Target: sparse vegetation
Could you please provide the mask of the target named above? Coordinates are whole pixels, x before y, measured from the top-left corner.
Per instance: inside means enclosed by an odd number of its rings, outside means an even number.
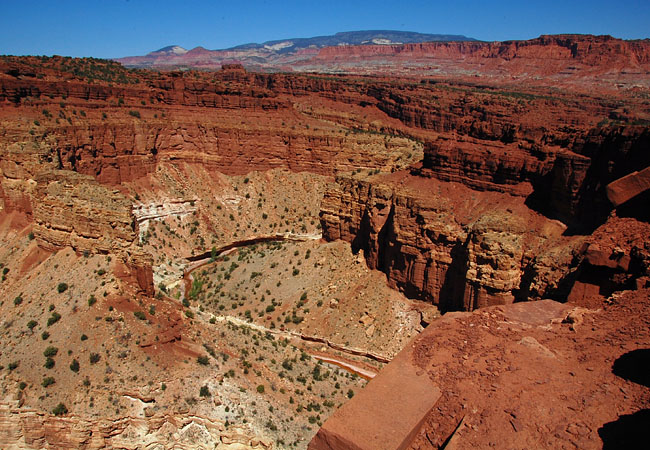
[[[53,414],[57,416],[59,416],[64,415],[68,413],[68,409],[67,408],[63,403],[59,403],[52,411]]]

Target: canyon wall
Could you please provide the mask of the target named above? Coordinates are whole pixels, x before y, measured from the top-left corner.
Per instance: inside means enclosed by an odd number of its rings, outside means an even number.
[[[626,41],[607,36],[573,35],[545,35],[535,39],[520,41],[484,42],[433,42],[404,44],[325,47],[319,51],[319,58],[347,57],[351,56],[406,55],[413,57],[424,56],[443,59],[478,58],[511,60],[526,59],[535,63],[567,60],[602,67],[614,64],[639,66],[650,64],[650,42],[646,40]],[[548,70],[554,70],[549,66]]]
[[[606,195],[606,185],[650,164],[648,122],[650,110],[641,96],[585,95],[559,89],[510,87],[492,84],[350,76],[255,74],[233,64],[216,73],[162,73],[116,70],[126,81],[110,84],[81,79],[68,69],[69,59],[4,59],[0,69],[0,101],[7,104],[0,190],[4,209],[39,215],[36,234],[49,242],[87,248],[83,236],[100,234],[88,228],[57,239],[53,219],[47,219],[47,202],[36,208],[37,200],[71,195],[83,205],[86,201],[63,190],[48,197],[46,191],[55,188],[46,174],[59,168],[92,176],[98,183],[118,187],[179,163],[195,163],[215,172],[234,174],[278,168],[328,175],[349,174],[364,169],[371,173],[397,172],[422,159],[408,169],[413,180],[424,180],[422,196],[388,182],[342,181],[325,195],[322,219],[325,239],[346,239],[365,252],[370,265],[387,273],[389,282],[414,297],[427,299],[446,309],[466,309],[564,290],[557,277],[572,261],[573,243],[563,250],[559,263],[544,253],[556,244],[521,244],[548,219],[560,219],[572,233],[587,233],[604,223],[613,208]],[[646,62],[641,43],[611,41],[605,38],[578,39],[570,36],[515,43],[414,44],[449,50],[457,45],[488,58],[576,58],[602,68],[608,60],[593,56],[611,51],[613,56]],[[485,208],[484,220],[476,216],[461,220],[456,209],[441,206],[459,195],[436,196],[427,191],[438,181],[467,188],[466,195],[479,197],[484,204],[515,198],[517,214],[503,208]],[[106,235],[116,237],[130,219],[122,204],[124,215]],[[129,239],[119,236],[104,247],[125,247]],[[39,63],[47,65],[38,75],[34,69]],[[560,233],[554,233],[541,239],[550,242]],[[25,138],[25,130],[31,126],[32,138]]]
[[[490,197],[480,201],[474,212],[460,213],[436,184],[415,190],[405,188],[398,183],[371,182],[340,178],[326,192],[321,209],[321,221],[324,237],[329,240],[342,239],[351,242],[354,250],[362,250],[370,267],[385,272],[390,285],[401,290],[409,297],[430,301],[443,310],[469,310],[488,305],[508,303],[514,301],[524,278],[527,285],[535,285],[535,294],[539,296],[551,293],[570,264],[572,244],[566,243],[567,248],[561,251],[554,247],[556,238],[564,231],[564,227],[526,211],[522,206],[498,207]],[[558,257],[553,263],[554,269],[540,270],[536,258],[541,257],[553,249]],[[471,196],[471,190],[463,194]]]

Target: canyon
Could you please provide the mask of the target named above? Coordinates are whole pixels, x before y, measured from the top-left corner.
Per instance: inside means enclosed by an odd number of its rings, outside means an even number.
[[[9,448],[138,446],[145,442],[165,448],[190,442],[209,448],[434,448],[562,446],[596,448],[605,441],[600,430],[627,414],[644,414],[650,403],[646,384],[626,382],[610,368],[625,353],[647,349],[647,303],[650,290],[650,218],[648,214],[650,149],[649,43],[604,37],[566,35],[503,43],[449,42],[328,47],[293,65],[297,73],[253,73],[240,64],[219,64],[218,71],[155,71],[127,68],[109,60],[0,56],[0,215],[2,320],[0,446]],[[559,391],[570,412],[554,415],[552,402]],[[373,432],[392,426],[395,432],[379,446]],[[534,371],[539,364],[558,376],[548,380]],[[546,412],[534,419],[530,401]],[[389,425],[394,410],[404,419]],[[444,69],[422,69],[433,61]]]

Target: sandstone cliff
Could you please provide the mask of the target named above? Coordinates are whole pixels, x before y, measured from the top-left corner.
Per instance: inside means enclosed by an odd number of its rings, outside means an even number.
[[[556,288],[563,270],[557,272],[537,270],[536,259],[551,251],[564,255],[554,262],[554,266],[568,268],[571,261],[571,249],[578,245],[579,239],[560,242],[560,236],[565,228],[527,209],[521,200],[511,196],[495,201],[498,194],[483,195],[457,185],[423,181],[404,174],[401,179],[390,178],[371,182],[340,178],[325,194],[321,211],[321,222],[325,239],[346,239],[358,250],[363,250],[370,266],[386,273],[389,284],[400,289],[409,297],[427,299],[445,310],[470,310],[478,307],[513,302],[523,284],[537,284],[536,296],[548,295]]]

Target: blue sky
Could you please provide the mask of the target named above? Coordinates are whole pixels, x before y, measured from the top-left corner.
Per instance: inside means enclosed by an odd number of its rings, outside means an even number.
[[[331,34],[340,31],[387,29],[447,34],[462,34],[486,41],[533,38],[543,34],[574,33],[607,34],[626,39],[650,38],[650,0],[534,1],[488,1],[466,0],[426,1],[357,1],[321,0],[283,1],[245,0],[224,2],[199,0],[172,1],[164,0],[34,0],[0,0],[0,54],[36,54],[76,56],[114,57],[138,55],[172,44],[177,44],[189,49],[199,45],[211,49],[226,48],[243,43]]]

